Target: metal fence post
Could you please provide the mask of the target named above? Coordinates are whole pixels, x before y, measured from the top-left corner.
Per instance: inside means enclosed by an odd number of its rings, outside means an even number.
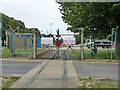
[[[112,32],[111,43],[111,61],[113,56],[112,55],[113,44],[113,40],[114,30],[116,28],[112,28]]]

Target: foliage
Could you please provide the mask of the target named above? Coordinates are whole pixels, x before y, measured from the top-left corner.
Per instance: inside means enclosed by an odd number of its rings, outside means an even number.
[[[24,32],[25,30],[25,26],[23,22],[19,20],[15,20],[14,18],[6,16],[5,14],[2,14],[2,39],[5,39],[6,37],[5,32],[6,34],[6,30],[10,29],[10,27],[14,29],[18,29],[16,28],[19,27],[19,32]]]
[[[6,38],[6,31],[9,31],[10,33],[9,29],[10,31],[10,27],[14,29],[15,30],[17,30],[14,32],[21,33],[32,33],[32,29],[36,30],[37,36],[38,37],[42,36],[40,35],[40,31],[36,28],[26,28],[24,23],[23,22],[19,20],[15,20],[14,18],[6,16],[5,14],[1,13],[0,13],[2,17],[2,21],[1,19],[0,22],[2,22],[2,30],[1,28],[2,32],[2,42],[3,40],[3,43]]]
[[[5,48],[3,49],[2,50],[2,58],[7,58],[11,56],[12,56],[12,54],[10,50],[10,49]]]
[[[58,2],[60,5],[60,9],[59,7],[61,14],[62,12],[62,17],[63,21],[69,25],[71,26],[67,28],[69,29],[67,30],[71,30],[73,32],[79,32],[79,30],[81,27],[85,28],[85,36],[90,36],[90,33],[93,37],[94,38],[98,38],[100,39],[107,38],[108,35],[111,34],[111,28],[118,26],[116,25],[120,26],[120,21],[119,23],[120,17],[120,3],[118,2],[95,2],[97,3],[89,2]]]

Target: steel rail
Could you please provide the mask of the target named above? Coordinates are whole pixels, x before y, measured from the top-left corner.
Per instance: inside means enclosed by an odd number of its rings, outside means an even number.
[[[30,86],[32,83],[39,75],[44,69],[50,61],[50,60],[46,62],[38,71],[29,81],[25,84],[22,88],[26,88]],[[24,89],[22,89],[22,90],[23,90]]]
[[[63,83],[63,88],[67,88],[67,64],[65,59],[63,60],[63,63],[64,63],[64,68],[63,69],[65,69],[63,70],[63,79],[62,78],[63,82],[62,82]],[[65,53],[66,54],[66,53]],[[66,56],[66,55],[65,56]]]
[[[27,83],[26,81],[26,84],[22,86],[22,90],[26,89],[24,88],[29,88],[29,86],[35,81],[33,80],[37,80],[36,79],[44,69],[48,64],[51,60],[50,60],[46,62],[37,72]],[[62,88],[67,88],[67,64],[65,60],[63,60],[63,75],[61,79],[58,80],[62,80]],[[53,80],[52,78],[51,80]],[[46,78],[46,80],[47,80],[47,79]]]
[[[64,75],[65,79],[64,77],[65,83],[65,87],[63,88],[67,88],[67,64],[65,60],[64,61]]]

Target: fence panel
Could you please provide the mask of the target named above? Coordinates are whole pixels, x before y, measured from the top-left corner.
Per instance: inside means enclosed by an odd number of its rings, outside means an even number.
[[[32,58],[33,51],[32,48],[32,36],[24,35],[15,35],[14,40],[15,54],[15,56],[20,56],[25,57]]]

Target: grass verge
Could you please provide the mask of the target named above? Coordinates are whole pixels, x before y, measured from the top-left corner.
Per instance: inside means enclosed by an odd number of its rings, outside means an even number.
[[[8,88],[12,85],[18,80],[21,78],[17,76],[15,76],[4,74],[5,75],[1,75],[0,78],[2,78],[2,88]]]
[[[10,50],[10,49],[5,48],[3,49],[2,50],[2,58],[7,58],[12,56],[12,54]]]
[[[118,88],[118,80],[113,79],[109,79],[101,78],[102,79],[98,78],[94,78],[90,77],[86,78],[80,78],[79,76],[80,86],[77,87],[80,88]]]
[[[26,49],[22,48],[18,49],[15,49],[15,54],[17,54],[19,56],[30,55],[28,56],[32,57],[33,50],[30,48]],[[3,49],[2,50],[2,58],[7,58],[12,57],[12,54],[10,50],[11,49],[5,48]],[[42,52],[48,49],[44,48],[37,48],[37,53]]]
[[[37,48],[37,53],[42,52],[48,49],[46,48]]]

